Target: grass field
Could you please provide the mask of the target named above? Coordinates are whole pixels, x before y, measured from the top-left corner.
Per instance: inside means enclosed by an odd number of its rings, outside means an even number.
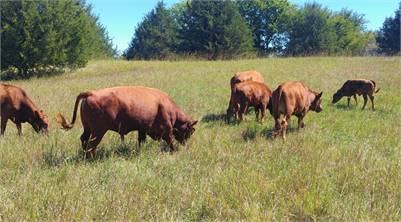
[[[116,61],[91,61],[86,68],[54,77],[11,82],[25,89],[37,105],[45,111],[50,118],[51,130],[48,136],[36,135],[29,124],[23,124],[23,137],[18,137],[15,125],[9,121],[5,136],[0,139],[0,221],[43,220],[205,220],[338,220],[342,221],[369,220],[378,221],[401,220],[401,92],[400,57],[384,58],[315,58],[262,59],[231,61],[138,62]],[[136,132],[128,135],[123,145],[117,133],[108,132],[99,145],[97,158],[86,162],[81,151],[79,137],[82,132],[80,120],[71,131],[62,131],[56,123],[55,117],[58,112],[64,113],[70,121],[76,96],[82,91],[120,85],[143,85],[160,89],[166,92],[190,115],[200,121],[187,149],[181,146],[180,151],[173,154],[160,152],[165,142],[148,139],[139,151],[136,142]],[[305,119],[306,128],[296,132],[296,118],[292,118],[292,126],[286,141],[269,138],[268,134],[272,131],[274,124],[271,115],[262,123],[256,122],[252,111],[241,124],[226,124],[223,119],[229,97],[229,79],[235,72],[250,69],[261,71],[270,89],[275,89],[279,83],[290,80],[301,80],[316,91],[323,91],[323,111],[319,113],[309,112]],[[366,78],[375,80],[381,90],[376,96],[376,111],[372,112],[370,101],[365,111],[361,111],[362,97],[358,98],[359,106],[355,109],[355,102],[351,100],[352,107],[347,110],[345,98],[334,106],[330,105],[332,95],[346,79]]]

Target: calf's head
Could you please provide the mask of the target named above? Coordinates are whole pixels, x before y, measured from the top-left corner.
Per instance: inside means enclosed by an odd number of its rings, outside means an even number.
[[[332,104],[334,104],[339,101],[342,97],[341,93],[339,93],[338,91],[334,94],[333,95]]]
[[[321,97],[323,92],[322,92],[318,94],[315,94],[315,97],[311,104],[310,109],[318,113],[322,111],[321,102]]]
[[[34,112],[34,116],[31,124],[35,131],[39,133],[47,133],[48,131],[49,122],[48,119],[47,115],[41,110],[37,110]]]
[[[175,128],[174,127],[173,133],[175,138],[179,143],[183,144],[187,143],[186,142],[194,132],[195,130],[194,125],[199,121],[194,121],[190,122],[186,122],[180,125],[179,127]]]

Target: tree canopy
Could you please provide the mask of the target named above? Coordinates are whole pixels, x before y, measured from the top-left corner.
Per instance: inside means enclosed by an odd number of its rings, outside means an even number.
[[[401,2],[399,3],[399,7],[395,12],[395,13],[394,17],[390,17],[386,18],[380,30],[378,31],[376,39],[379,47],[379,52],[384,53],[392,55],[398,53],[400,53],[400,26],[401,18],[400,20],[401,8]]]
[[[28,77],[36,74],[45,68],[51,67],[56,68],[62,68],[66,67],[71,68],[83,67],[90,58],[95,58],[107,56],[112,56],[115,52],[113,48],[112,43],[104,27],[98,22],[98,18],[91,13],[91,7],[83,1],[73,0],[64,0],[56,1],[45,0],[41,1],[3,1],[1,4],[1,36],[2,40],[1,49],[1,67],[2,71],[13,68],[18,71],[9,78]]]

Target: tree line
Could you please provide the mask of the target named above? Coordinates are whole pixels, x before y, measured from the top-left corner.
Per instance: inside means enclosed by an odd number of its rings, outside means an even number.
[[[377,32],[366,31],[364,16],[353,11],[345,9],[337,12],[332,11],[317,3],[307,3],[300,8],[284,0],[253,0],[249,1],[235,0],[185,0],[168,8],[161,0],[143,19],[135,28],[132,40],[122,56],[127,59],[172,59],[190,56],[195,58],[218,59],[228,59],[244,57],[269,56],[347,55],[361,55],[379,53],[393,55],[400,53],[400,14],[401,2],[393,17],[388,17]],[[98,17],[93,14],[91,5],[82,0],[42,0],[40,1],[1,1],[0,7],[1,13],[1,79],[25,78],[46,73],[53,74],[63,70],[84,67],[90,59],[113,57],[117,52],[105,28],[99,21]]]
[[[400,52],[400,6],[396,11],[394,17],[387,18],[380,30],[376,33],[366,30],[366,21],[363,15],[348,9],[335,12],[317,3],[307,3],[301,7],[297,7],[286,0],[254,0],[250,1],[236,0],[223,0],[219,1],[211,0],[187,0],[167,8],[163,2],[158,2],[154,9],[145,16],[140,24],[136,27],[132,40],[123,55],[127,59],[169,59],[184,56],[192,56],[210,59],[227,59],[250,56],[299,56],[322,55],[362,55],[380,53],[395,54]]]

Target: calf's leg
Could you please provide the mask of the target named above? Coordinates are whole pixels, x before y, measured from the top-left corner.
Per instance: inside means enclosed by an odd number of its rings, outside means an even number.
[[[367,102],[367,95],[365,94],[363,94],[364,103],[362,109],[363,110],[364,110]]]

